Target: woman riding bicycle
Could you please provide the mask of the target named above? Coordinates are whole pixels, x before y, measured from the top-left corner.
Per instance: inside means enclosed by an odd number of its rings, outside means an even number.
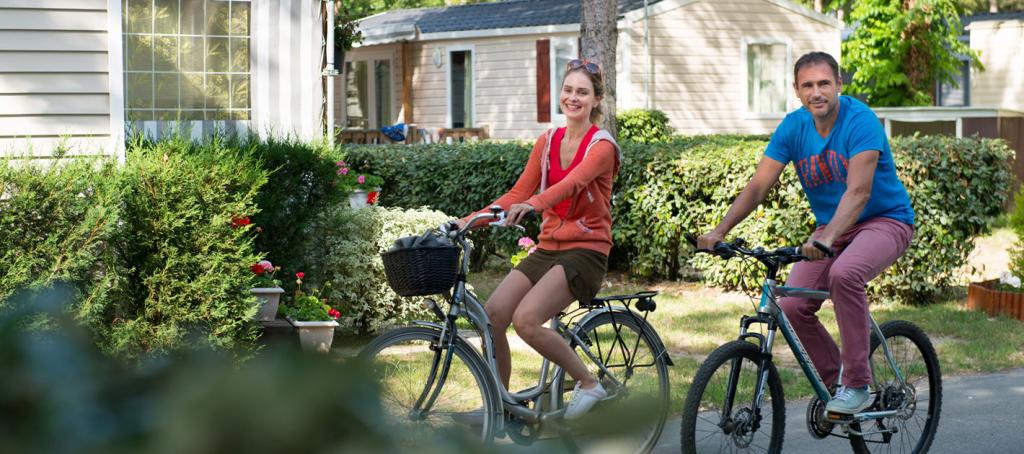
[[[576,380],[577,384],[565,413],[565,419],[579,418],[608,394],[601,384],[576,355],[563,338],[544,324],[574,301],[590,301],[600,289],[607,267],[607,256],[612,246],[610,204],[613,179],[620,165],[619,148],[610,133],[595,126],[602,114],[600,106],[604,91],[601,69],[597,64],[583,60],[569,61],[560,92],[559,103],[567,121],[566,127],[550,130],[538,137],[523,172],[513,187],[489,206],[498,205],[507,211],[507,223],[517,225],[528,213],[542,212],[542,223],[538,248],[507,275],[490,297],[485,307],[492,326],[497,363],[503,384],[508,388],[511,374],[511,355],[505,331],[511,323],[524,341],[542,355],[563,368]],[[460,228],[477,212],[458,221]]]

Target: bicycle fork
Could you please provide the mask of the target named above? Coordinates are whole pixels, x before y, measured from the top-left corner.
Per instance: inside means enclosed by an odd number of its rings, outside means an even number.
[[[454,350],[453,345],[456,332],[454,310],[454,305],[452,311],[448,314],[446,323],[443,327],[436,344],[431,344],[429,347],[434,353],[430,371],[420,396],[410,412],[410,417],[414,419],[424,419],[427,412],[431,409],[439,395],[447,378],[451,363]],[[438,369],[440,365],[440,374]]]

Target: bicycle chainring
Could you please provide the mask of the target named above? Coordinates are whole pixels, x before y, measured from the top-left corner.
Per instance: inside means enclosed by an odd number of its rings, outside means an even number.
[[[815,396],[810,401],[807,408],[806,421],[807,427],[810,435],[816,439],[823,439],[831,434],[835,424],[828,420],[825,410],[826,404],[822,400]]]

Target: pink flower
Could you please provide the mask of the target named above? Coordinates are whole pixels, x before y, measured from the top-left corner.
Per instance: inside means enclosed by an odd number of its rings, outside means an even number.
[[[339,167],[345,167],[347,164],[343,161],[337,161],[336,164]]]
[[[525,237],[521,237],[518,241],[518,245],[523,249],[527,249],[534,245],[535,244],[533,240],[529,237],[527,236],[523,236]]]
[[[305,275],[304,276],[304,272],[298,272],[294,275],[299,279],[303,279]]]
[[[336,320],[341,316],[340,312],[333,308],[331,308],[328,312],[328,314],[332,319]]]
[[[357,179],[357,182],[360,184],[366,183],[365,182],[366,179],[364,175],[359,175]]]
[[[342,167],[338,169],[338,174],[343,176],[348,174],[349,172],[349,168],[347,167]]]
[[[528,255],[534,253],[536,251],[537,247],[535,245],[528,250]]]
[[[270,261],[266,260],[262,260],[257,263],[257,264],[261,266],[266,272],[273,272],[274,268],[274,267]]]

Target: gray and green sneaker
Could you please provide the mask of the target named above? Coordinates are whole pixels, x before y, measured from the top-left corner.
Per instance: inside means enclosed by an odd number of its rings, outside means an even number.
[[[873,400],[868,386],[856,388],[841,386],[835,395],[835,397],[827,403],[825,410],[830,413],[852,415],[861,412],[871,406]]]

